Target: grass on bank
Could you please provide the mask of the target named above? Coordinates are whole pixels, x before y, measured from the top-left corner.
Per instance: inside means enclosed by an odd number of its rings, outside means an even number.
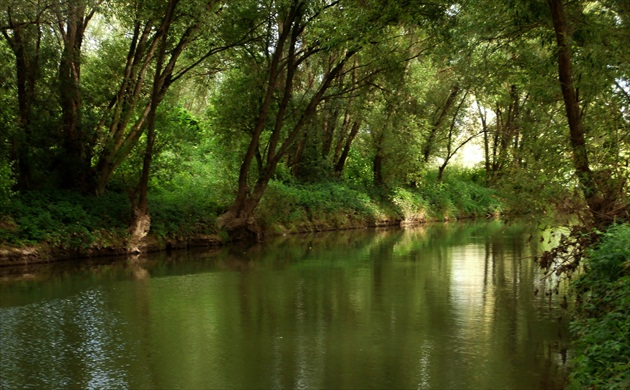
[[[494,191],[474,182],[468,174],[450,175],[443,183],[438,183],[435,177],[428,176],[423,185],[416,188],[399,187],[386,189],[380,188],[361,188],[342,182],[326,182],[311,184],[287,184],[275,181],[271,183],[256,213],[263,226],[275,233],[326,230],[375,225],[401,221],[410,223],[445,219],[483,217],[500,213],[503,205]]]
[[[430,174],[419,188],[400,187],[387,189],[363,188],[341,181],[333,181],[311,184],[285,183],[273,180],[255,214],[266,231],[278,233],[349,228],[397,221],[420,222],[426,220],[442,220],[463,217],[477,217],[500,212],[501,204],[494,191],[475,182],[470,174],[463,171],[447,176],[443,183],[439,183]],[[52,191],[33,191],[14,195],[0,207],[0,242],[14,246],[45,244],[54,247],[80,250],[89,248],[108,247],[124,244],[132,214],[128,196],[123,193],[109,192],[99,197],[87,196],[71,192],[56,190]],[[149,197],[152,222],[151,233],[158,237],[183,239],[199,234],[217,233],[216,218],[230,205],[224,191],[214,193],[210,187],[195,183],[181,183],[175,188],[154,190]]]
[[[573,364],[570,387],[577,389],[630,389],[630,224],[620,224],[609,229],[598,246],[592,250],[586,263],[586,271],[573,284],[579,299],[574,318],[571,324],[571,331],[575,339]]]
[[[13,195],[9,201],[2,207],[0,215],[0,242],[15,246],[25,246],[44,243],[54,247],[66,249],[84,249],[98,242],[101,246],[113,245],[125,237],[131,214],[127,195],[111,192],[99,197],[86,196],[73,192],[55,190],[57,191],[33,191]]]

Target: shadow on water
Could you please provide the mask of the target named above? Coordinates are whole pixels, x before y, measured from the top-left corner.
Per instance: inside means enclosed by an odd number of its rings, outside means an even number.
[[[563,388],[566,367],[568,335],[567,324],[553,294],[545,294],[547,286],[531,257],[541,250],[537,233],[524,226],[493,221],[426,225],[402,229],[369,229],[280,237],[252,246],[235,245],[211,250],[174,251],[142,257],[70,262],[0,270],[0,359],[2,388],[116,387],[157,388]]]

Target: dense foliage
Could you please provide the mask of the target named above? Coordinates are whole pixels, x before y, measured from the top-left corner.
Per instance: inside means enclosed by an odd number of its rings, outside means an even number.
[[[545,213],[564,212],[579,214],[587,225],[601,227],[627,215],[627,172],[630,136],[627,40],[630,11],[624,1],[451,2],[335,1],[172,0],[133,2],[118,0],[25,1],[6,0],[0,9],[0,129],[0,198],[4,205],[34,192],[68,191],[99,197],[111,192],[127,195],[132,212],[127,221],[139,240],[150,228],[149,215],[176,215],[179,208],[160,206],[159,200],[190,203],[187,208],[214,214],[196,221],[211,222],[235,237],[257,231],[255,217],[269,187],[338,182],[341,188],[367,187],[366,193],[406,192],[427,199],[448,194],[442,185],[451,167],[474,147],[485,185],[499,191],[512,211]],[[452,216],[448,196],[429,202]]]
[[[577,307],[577,316],[570,327],[576,339],[575,347],[574,368],[571,375],[571,385],[575,388],[591,388],[624,389],[630,387],[630,318],[628,314],[630,310],[630,226],[626,224],[612,227],[604,235],[599,245],[592,250],[586,263],[587,271],[576,280],[573,285],[579,295],[580,303]]]

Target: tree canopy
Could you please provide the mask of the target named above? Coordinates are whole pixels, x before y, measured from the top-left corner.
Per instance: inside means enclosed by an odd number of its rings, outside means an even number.
[[[431,170],[437,170],[439,182],[462,151],[474,145],[484,156],[477,166],[485,184],[499,189],[518,207],[541,211],[551,207],[581,215],[590,226],[601,227],[628,215],[628,177],[630,154],[630,5],[622,0],[588,1],[537,0],[408,2],[360,0],[313,1],[293,0],[143,0],[4,0],[0,8],[0,163],[0,188],[3,197],[40,189],[65,189],[101,196],[109,191],[128,193],[133,205],[139,238],[149,229],[147,193],[166,190],[187,172],[221,197],[219,225],[235,236],[260,234],[252,218],[271,181],[290,183],[340,181],[378,188],[421,188]]]

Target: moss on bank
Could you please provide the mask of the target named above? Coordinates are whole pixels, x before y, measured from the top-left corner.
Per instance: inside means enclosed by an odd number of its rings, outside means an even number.
[[[271,183],[256,213],[256,218],[266,235],[343,229],[495,215],[501,211],[501,203],[494,192],[464,177],[455,177],[442,183],[434,182],[418,188],[364,189],[342,182],[328,182],[312,184],[287,184],[277,181]],[[47,261],[57,258],[106,255],[123,253],[127,245],[128,235],[127,228],[131,219],[131,206],[126,194],[110,192],[100,197],[85,196],[77,193],[60,191],[40,191],[16,195],[2,207],[0,219],[0,264],[10,258],[19,261]],[[219,204],[213,197],[196,194],[158,192],[149,197],[152,220],[151,234],[146,241],[145,250],[154,250],[216,244],[221,241],[221,233],[216,226],[216,217],[227,209],[227,204]]]

